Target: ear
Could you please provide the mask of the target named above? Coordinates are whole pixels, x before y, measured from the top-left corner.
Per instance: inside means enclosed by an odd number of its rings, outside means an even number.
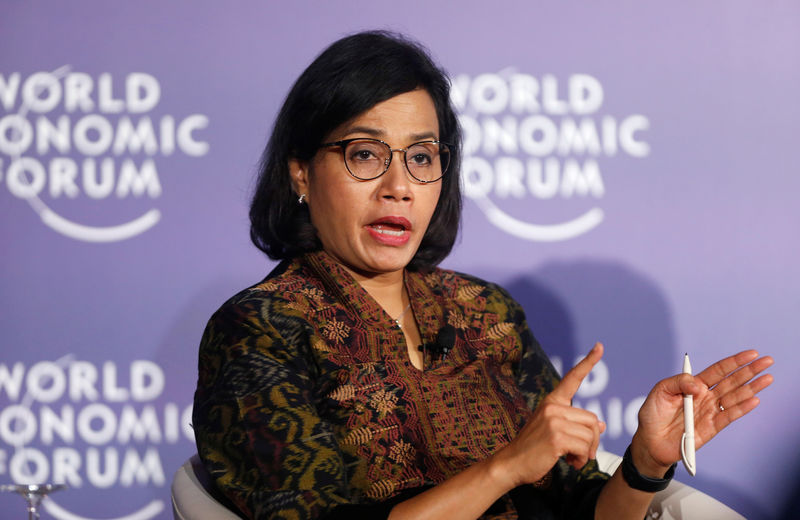
[[[288,161],[288,166],[292,188],[296,195],[308,194],[309,190],[309,162],[293,158]]]

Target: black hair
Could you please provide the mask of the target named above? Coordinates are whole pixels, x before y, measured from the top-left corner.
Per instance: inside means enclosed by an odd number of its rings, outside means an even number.
[[[292,188],[288,165],[290,159],[311,160],[324,140],[333,130],[376,105],[397,95],[419,89],[426,90],[434,102],[439,124],[439,140],[450,144],[450,164],[442,182],[441,194],[427,230],[416,253],[408,267],[412,269],[435,266],[447,256],[453,247],[459,229],[461,209],[460,181],[461,135],[456,115],[450,101],[450,82],[445,72],[436,65],[422,46],[398,34],[382,31],[369,31],[347,36],[335,42],[320,54],[305,70],[293,85],[275,121],[271,136],[261,158],[256,187],[250,205],[250,236],[255,245],[274,260],[285,259],[323,248],[311,223],[307,205],[298,203]]]

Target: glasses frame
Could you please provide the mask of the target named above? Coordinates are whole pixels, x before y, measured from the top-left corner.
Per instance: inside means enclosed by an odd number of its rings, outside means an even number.
[[[351,176],[359,180],[367,181],[377,179],[387,172],[393,159],[395,152],[403,152],[403,163],[408,174],[417,182],[424,184],[428,184],[436,182],[443,178],[449,167],[450,161],[449,156],[447,166],[443,169],[440,176],[433,180],[423,180],[416,177],[410,170],[407,160],[407,152],[409,148],[419,144],[427,144],[444,145],[447,149],[448,157],[450,153],[451,144],[437,140],[425,140],[412,143],[405,148],[399,148],[393,149],[389,144],[382,140],[374,138],[358,137],[320,144],[319,148],[328,147],[340,147],[343,161],[348,172]],[[389,157],[384,164],[384,170],[375,176],[367,178],[357,176],[350,170],[346,156],[346,149],[348,145],[355,141],[370,141],[382,143],[389,149],[390,153]]]

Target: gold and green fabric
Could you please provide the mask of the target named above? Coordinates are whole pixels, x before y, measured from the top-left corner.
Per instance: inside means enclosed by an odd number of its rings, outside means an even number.
[[[385,518],[394,504],[443,481],[495,452],[512,440],[538,402],[554,388],[559,377],[527,327],[521,307],[502,288],[470,276],[441,269],[405,273],[405,282],[414,316],[426,345],[437,346],[437,334],[448,324],[456,333],[447,356],[426,347],[424,371],[410,363],[402,330],[371,296],[325,252],[315,252],[282,263],[262,282],[232,297],[211,317],[200,345],[198,386],[194,403],[193,424],[200,456],[222,494],[247,518],[313,519],[318,518]],[[591,518],[598,491],[607,477],[591,462],[579,473],[560,461],[544,486],[519,488],[496,503],[484,518]]]

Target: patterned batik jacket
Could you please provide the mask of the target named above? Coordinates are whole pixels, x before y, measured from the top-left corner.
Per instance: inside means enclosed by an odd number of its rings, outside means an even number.
[[[263,282],[232,297],[210,319],[200,346],[198,387],[195,395],[193,421],[199,455],[223,495],[246,517],[298,519],[327,518],[386,518],[392,505],[449,478],[508,444],[539,402],[558,383],[558,375],[528,329],[521,307],[500,287],[469,276],[439,269],[404,274],[413,314],[426,346],[424,371],[411,364],[402,330],[369,294],[325,252],[315,252],[280,264]],[[599,489],[607,478],[592,461],[579,473],[561,461],[542,485],[520,487],[493,505],[484,518],[591,518]],[[445,356],[436,351],[437,336],[449,324],[452,350]]]

